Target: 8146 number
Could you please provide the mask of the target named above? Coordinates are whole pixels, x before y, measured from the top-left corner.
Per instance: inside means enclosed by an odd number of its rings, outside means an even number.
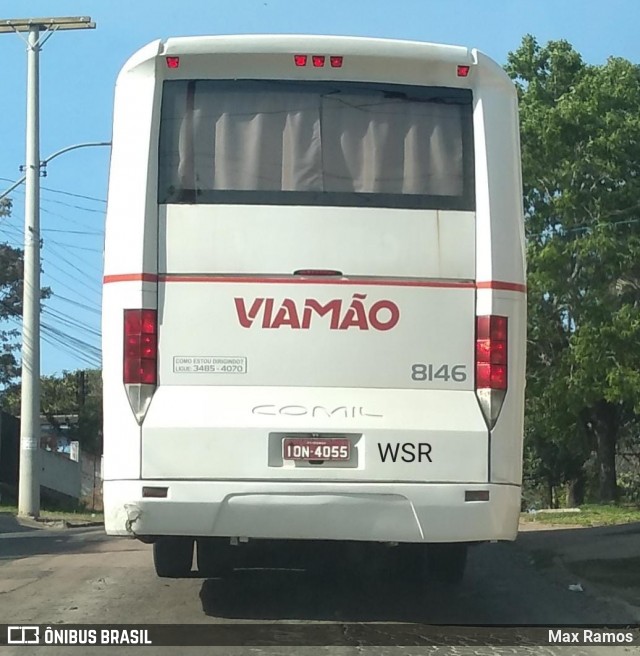
[[[467,380],[466,365],[459,364],[455,365],[444,364],[439,366],[431,364],[421,363],[412,364],[411,376],[412,380],[420,382],[442,380],[446,382],[452,380],[455,382],[463,382]]]

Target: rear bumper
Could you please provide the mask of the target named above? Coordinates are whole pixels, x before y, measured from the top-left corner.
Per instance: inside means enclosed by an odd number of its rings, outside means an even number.
[[[174,535],[263,538],[419,542],[442,542],[512,540],[516,538],[520,506],[520,487],[511,485],[392,483],[351,483],[236,481],[194,481],[112,480],[104,482],[105,524],[107,534],[149,536]],[[142,485],[169,487],[167,498],[142,498]],[[489,490],[490,501],[465,501],[465,491]]]

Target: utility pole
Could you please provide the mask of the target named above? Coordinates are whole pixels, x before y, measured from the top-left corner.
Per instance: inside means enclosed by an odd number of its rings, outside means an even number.
[[[39,108],[39,54],[42,47],[54,32],[61,30],[92,29],[96,27],[89,17],[48,17],[0,20],[0,32],[27,33],[27,38],[22,37],[27,45],[27,87],[25,221],[23,300],[23,322],[21,364],[22,368],[20,434],[20,459],[18,511],[21,515],[38,517],[40,508],[40,490],[39,479],[40,457],[40,315],[40,197]]]
[[[77,402],[79,409],[84,406],[87,394],[87,381],[86,372],[83,370],[78,370],[76,373],[76,392]]]

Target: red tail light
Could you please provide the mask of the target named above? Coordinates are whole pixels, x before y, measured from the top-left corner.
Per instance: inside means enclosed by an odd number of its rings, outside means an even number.
[[[466,65],[458,65],[457,68],[457,75],[460,77],[467,77],[469,74],[470,70],[470,66]]]
[[[477,317],[476,344],[476,389],[507,390],[508,363],[507,318],[493,315]]]
[[[326,57],[321,55],[316,55],[312,56],[312,62],[314,67],[324,67],[325,63]]]
[[[493,428],[500,414],[506,396],[508,383],[508,322],[506,317],[492,315],[490,316],[478,316],[476,320],[476,353],[475,357],[476,377],[475,385],[477,398],[489,430]]]
[[[180,59],[179,57],[171,56],[167,56],[166,59],[167,67],[171,69],[175,69],[179,68],[180,64]]]
[[[128,384],[142,384],[157,385],[157,311],[149,309],[124,310],[124,344],[123,383]]]

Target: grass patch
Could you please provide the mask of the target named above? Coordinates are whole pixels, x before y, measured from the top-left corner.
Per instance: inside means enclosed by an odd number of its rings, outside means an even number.
[[[84,510],[70,511],[52,510],[41,508],[39,517],[40,519],[63,520],[71,522],[101,522],[104,518],[102,513],[95,512]],[[17,506],[11,505],[0,505],[0,513],[7,513],[17,515],[18,510]]]
[[[521,520],[525,522],[533,522],[543,524],[570,525],[577,525],[587,527],[617,525],[636,522],[640,522],[640,507],[636,506],[594,505],[583,505],[578,512],[563,512],[521,513]]]

